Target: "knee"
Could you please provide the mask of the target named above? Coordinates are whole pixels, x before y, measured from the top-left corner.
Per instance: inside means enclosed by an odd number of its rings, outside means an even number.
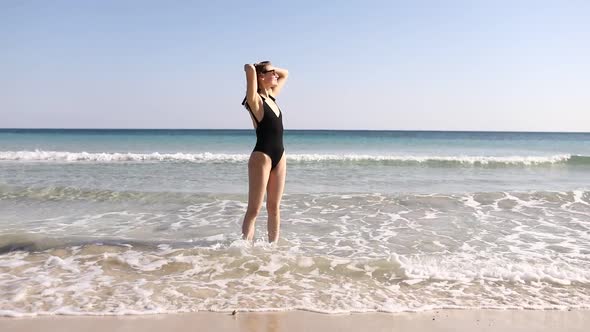
[[[257,217],[260,212],[261,208],[261,206],[249,206],[246,213],[248,217],[253,218]]]
[[[274,216],[279,214],[280,213],[279,204],[278,202],[267,202],[266,206],[268,214]]]

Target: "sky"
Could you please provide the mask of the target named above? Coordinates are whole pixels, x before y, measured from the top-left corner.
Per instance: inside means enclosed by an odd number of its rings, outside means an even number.
[[[54,1],[0,0],[0,128],[145,128],[244,129],[252,126],[248,113],[240,104],[245,92],[244,64],[270,59],[276,67],[289,69],[289,78],[277,101],[282,110],[285,129],[433,130],[514,131],[590,131],[590,1],[502,1],[255,1],[110,1]]]

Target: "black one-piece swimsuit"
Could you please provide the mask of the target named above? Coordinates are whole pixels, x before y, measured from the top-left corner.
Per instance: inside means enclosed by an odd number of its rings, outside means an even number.
[[[283,133],[282,112],[279,107],[279,116],[274,112],[263,96],[261,96],[263,103],[263,107],[264,111],[262,120],[258,121],[258,120],[250,108],[246,101],[243,103],[256,121],[257,126],[256,131],[257,141],[253,151],[258,151],[264,153],[270,157],[272,163],[271,169],[274,169],[282,157],[284,151],[283,140]],[[275,98],[269,95],[270,98],[275,102]]]

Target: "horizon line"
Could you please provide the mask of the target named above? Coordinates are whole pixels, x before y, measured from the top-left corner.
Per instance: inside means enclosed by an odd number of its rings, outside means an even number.
[[[294,128],[290,129],[285,129],[285,131],[362,131],[385,132],[474,132],[497,133],[560,133],[583,134],[590,134],[590,131],[539,131],[517,130],[456,130],[434,129],[313,129]],[[210,130],[214,131],[243,130],[256,130],[253,128],[82,128],[84,127],[76,128],[44,127],[34,127],[6,128],[0,127],[0,131],[15,130],[120,130],[124,131],[153,130],[168,130],[201,131]]]

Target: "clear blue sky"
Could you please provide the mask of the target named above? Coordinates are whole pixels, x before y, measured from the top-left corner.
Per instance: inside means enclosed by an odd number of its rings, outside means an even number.
[[[279,100],[286,128],[297,129],[474,130],[561,131],[590,131],[590,1],[274,1],[32,1],[0,0],[0,128],[252,128],[248,113],[239,106],[245,90],[243,63],[267,60],[290,71],[290,78]]]

